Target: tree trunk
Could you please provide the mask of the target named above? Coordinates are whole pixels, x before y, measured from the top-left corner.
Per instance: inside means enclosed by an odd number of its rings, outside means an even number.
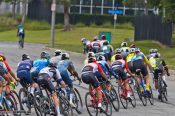
[[[14,0],[12,3],[12,15],[14,19],[16,15],[16,0]]]
[[[64,31],[70,31],[71,30],[69,20],[69,7],[65,5],[64,8]]]
[[[24,0],[22,4],[22,9],[23,7],[22,14],[22,24],[25,22],[26,14],[27,1],[28,0]]]

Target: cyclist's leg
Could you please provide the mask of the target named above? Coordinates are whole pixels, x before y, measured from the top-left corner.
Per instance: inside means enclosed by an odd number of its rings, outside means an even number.
[[[141,70],[141,72],[143,76],[146,81],[146,90],[149,91],[150,91],[150,77],[148,73],[148,71],[145,65],[142,65]]]

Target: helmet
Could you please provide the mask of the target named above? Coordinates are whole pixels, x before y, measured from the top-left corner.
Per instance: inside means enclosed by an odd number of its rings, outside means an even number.
[[[119,48],[118,47],[115,51],[116,54],[120,54],[121,53],[121,49]]]
[[[95,56],[94,52],[88,52],[88,56],[87,54],[88,58],[92,57],[96,57]]]
[[[57,67],[58,59],[56,57],[52,57],[49,61],[49,67],[55,67],[56,68]]]
[[[135,48],[136,47],[135,44],[131,44],[130,47],[131,48]]]
[[[93,41],[97,41],[98,39],[98,37],[96,35],[93,39]]]
[[[81,38],[81,42],[86,41],[84,40],[88,40],[85,38]]]
[[[127,42],[122,42],[121,45],[121,47],[127,47]]]
[[[3,52],[0,52],[1,61],[2,61],[6,60],[5,56]]]
[[[44,51],[42,52],[41,53],[40,57],[42,58],[46,58],[46,53],[48,53]]]
[[[123,59],[122,55],[120,54],[116,54],[115,56],[115,60],[118,60]]]
[[[154,52],[157,53],[158,53],[158,49],[154,49]]]
[[[102,55],[100,55],[97,60],[100,61],[106,61],[106,58]]]
[[[109,44],[107,40],[106,39],[103,43],[104,46]]]
[[[101,35],[101,40],[106,40],[106,36],[105,35]]]
[[[150,54],[154,53],[154,49],[150,49],[149,52]]]
[[[3,61],[3,57],[1,55],[0,57],[0,61]]]
[[[88,63],[91,63],[96,61],[96,57],[92,57],[88,58]]]
[[[130,48],[130,53],[135,53],[135,48]]]
[[[70,58],[68,53],[63,53],[61,59],[64,60],[69,59]]]
[[[135,52],[140,52],[140,50],[141,49],[137,48],[136,47]]]
[[[23,54],[22,57],[22,61],[29,59],[31,58],[26,54]]]
[[[58,49],[54,52],[55,54],[55,56],[57,56],[61,55],[62,51]]]

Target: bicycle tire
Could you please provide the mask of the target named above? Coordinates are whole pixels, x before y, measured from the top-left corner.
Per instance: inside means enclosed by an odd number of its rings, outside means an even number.
[[[130,87],[130,83],[129,85],[131,94],[131,104],[133,107],[134,109],[136,106],[136,100],[134,92],[131,86]]]
[[[105,112],[102,112],[108,116],[112,116],[112,104],[111,104],[109,95],[105,94],[107,93],[103,93],[101,93],[106,95],[104,96],[103,94],[102,99],[103,97],[102,105],[103,109],[105,104],[105,107],[106,105]],[[106,97],[105,98],[105,96],[106,96]],[[100,112],[101,112],[101,111],[100,110]],[[108,111],[109,111],[109,112],[108,113]],[[98,114],[99,114],[99,113],[98,112]]]
[[[88,112],[89,115],[92,116],[97,116],[98,114],[97,103],[93,103],[89,105],[88,103],[89,102],[93,102],[89,100],[88,102],[88,98],[89,96],[89,98],[93,98],[90,94],[90,92],[87,92],[85,95],[85,102],[86,108]],[[89,107],[92,107],[93,111],[95,111],[95,115],[92,114],[92,111],[90,111]]]
[[[120,108],[120,103],[118,95],[114,87],[112,86],[110,93],[110,97],[112,105],[114,109],[114,110],[118,112]],[[116,104],[115,102],[116,100]],[[111,92],[112,92],[112,93],[111,94]],[[114,100],[115,100],[115,101],[114,102]],[[117,105],[117,106],[116,107],[116,105]]]
[[[28,98],[28,92],[25,88],[21,88],[19,91],[19,99],[21,106],[21,110],[25,111],[26,115],[30,114],[28,113],[30,112],[27,112],[27,110],[25,110],[23,106],[22,99],[24,97],[21,97],[23,91],[25,93],[27,98]],[[28,102],[25,104],[29,105],[27,106],[28,111],[32,111],[31,110],[31,106],[29,102],[28,104],[29,101],[26,101]]]
[[[60,111],[63,116],[73,116],[73,110],[70,104],[68,99],[64,97],[59,97],[60,107]]]
[[[80,113],[81,115],[83,108],[83,103],[79,92],[75,87],[74,89],[75,101],[72,102],[76,104],[76,108],[75,109],[79,115]],[[78,105],[77,101],[78,102],[81,104]],[[80,105],[80,109],[78,106]]]
[[[8,93],[8,97],[10,97],[13,103],[15,108],[14,107],[15,110],[13,114],[16,116],[21,116],[21,112],[20,114],[19,109],[21,108],[21,104],[20,103],[18,94],[15,92],[17,91],[11,90],[9,94]],[[15,97],[16,95],[16,99]]]
[[[154,105],[154,98],[151,86],[149,86],[150,88],[150,97],[148,98],[150,102],[151,105]]]
[[[42,97],[41,93],[39,93],[35,92],[34,99],[34,108],[37,116],[40,116],[40,107],[41,95]]]
[[[118,87],[119,98],[122,105],[124,109],[127,109],[128,107],[128,101],[125,96],[124,94],[123,96],[123,92],[122,87],[120,84]]]

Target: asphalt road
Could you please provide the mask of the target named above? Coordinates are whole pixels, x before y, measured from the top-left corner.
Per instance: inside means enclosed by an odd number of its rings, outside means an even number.
[[[172,70],[171,72],[171,76],[167,78],[168,88],[168,101],[167,103],[163,103],[157,100],[157,95],[156,97],[154,93],[155,101],[155,103],[152,107],[148,102],[148,104],[145,108],[142,104],[138,98],[138,97],[136,94],[137,104],[136,108],[132,108],[132,107],[130,104],[127,110],[125,109],[121,106],[121,108],[119,112],[115,112],[113,109],[113,116],[157,116],[175,116],[175,89],[174,91],[175,85],[175,74]],[[11,43],[1,42],[0,45],[0,52],[4,52],[4,53],[6,56],[8,61],[14,72],[16,71],[17,65],[20,60],[23,53],[30,55],[31,59],[35,59],[39,57],[40,57],[41,50],[42,51],[48,51],[52,56],[53,54],[53,49],[46,48],[45,45],[41,44],[25,44],[25,48],[23,49],[19,49],[17,45],[17,43]],[[81,69],[83,66],[83,61],[85,58],[85,56],[83,54],[75,53],[70,52],[70,55],[71,59],[75,65],[77,71],[80,73]],[[83,100],[83,104],[84,102],[85,93],[87,92],[87,85],[83,84],[81,84],[80,87],[74,86],[79,90]],[[88,114],[84,104],[82,116],[88,116]],[[33,110],[31,116],[35,116],[35,112]],[[19,91],[20,87],[21,86],[18,86],[17,91]],[[79,115],[75,112],[74,114],[77,115]],[[77,82],[74,83],[77,84]],[[21,115],[23,116],[25,114]],[[155,94],[155,89],[154,92]]]

